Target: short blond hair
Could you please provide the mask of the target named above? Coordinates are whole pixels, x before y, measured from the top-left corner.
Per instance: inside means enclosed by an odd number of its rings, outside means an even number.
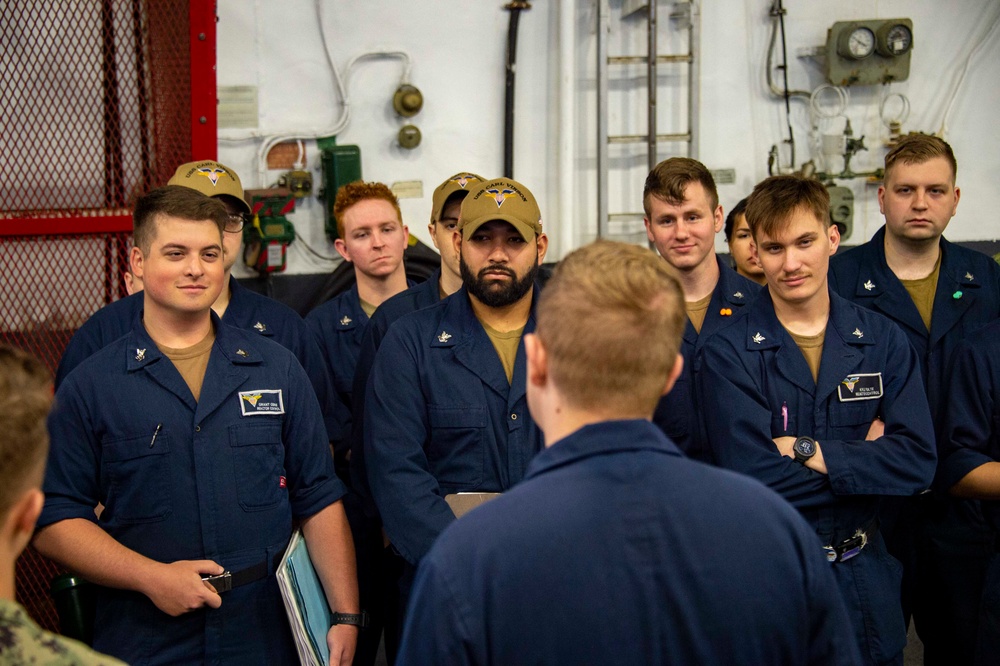
[[[903,136],[888,153],[885,158],[883,180],[887,180],[892,169],[898,164],[921,164],[938,157],[944,158],[951,167],[953,185],[957,177],[957,162],[952,149],[948,143],[938,137],[931,135],[916,133]]]
[[[676,361],[686,321],[682,288],[671,267],[648,249],[630,244],[601,240],[574,251],[561,261],[542,291],[537,310],[537,335],[546,350],[550,376],[564,397],[575,407],[625,417],[650,416],[654,410]]]
[[[4,515],[17,498],[20,492],[27,488],[27,481],[43,463],[47,455],[49,438],[46,427],[46,417],[51,405],[53,392],[51,375],[38,359],[18,349],[5,345],[0,345],[0,515]]]

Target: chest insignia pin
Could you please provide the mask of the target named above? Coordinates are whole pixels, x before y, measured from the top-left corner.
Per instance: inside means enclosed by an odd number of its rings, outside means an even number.
[[[249,356],[248,352],[242,349],[236,349],[236,354],[240,356],[245,358]]]
[[[744,294],[742,292],[738,291],[733,294],[734,299],[735,298],[742,299],[744,298]]]
[[[964,277],[965,277],[966,280],[972,281],[974,280],[974,276],[969,272],[967,272]]]
[[[135,360],[140,362],[144,360],[146,349],[138,349],[137,347],[136,352]]]
[[[863,285],[863,286],[867,291],[871,291],[875,288],[875,284],[870,281],[872,280],[867,280]]]
[[[437,340],[442,343],[447,342],[453,336],[445,331],[443,331],[437,336]]]
[[[758,344],[760,344],[767,339],[763,336],[758,332],[753,336],[752,341]]]
[[[345,315],[339,322],[341,326],[346,326],[352,323],[352,319],[349,317]]]
[[[255,329],[262,333],[266,331],[266,325],[258,321],[253,327]]]
[[[860,339],[861,338],[863,338],[863,332],[860,331],[858,327],[853,331],[853,335]]]

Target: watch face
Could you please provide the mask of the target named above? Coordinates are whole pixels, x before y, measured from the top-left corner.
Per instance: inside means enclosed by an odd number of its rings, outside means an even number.
[[[800,438],[795,443],[794,447],[802,456],[812,456],[815,452],[815,445],[813,440],[805,438]]]

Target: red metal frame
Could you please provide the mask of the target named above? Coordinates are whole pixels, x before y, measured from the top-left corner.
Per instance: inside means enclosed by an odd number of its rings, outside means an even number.
[[[131,214],[126,214],[116,215],[106,215],[71,217],[41,217],[0,219],[0,237],[61,235],[101,233],[132,232],[133,222]]]
[[[189,42],[191,69],[191,149],[190,160],[216,159],[217,155],[216,8],[215,0],[189,0]],[[0,218],[0,237],[35,236],[126,232],[132,231],[132,219],[129,211],[118,214],[104,212],[99,215],[85,215],[6,217]]]
[[[217,159],[217,93],[216,68],[216,13],[215,0],[190,0],[189,5],[190,34],[192,155],[191,160]]]

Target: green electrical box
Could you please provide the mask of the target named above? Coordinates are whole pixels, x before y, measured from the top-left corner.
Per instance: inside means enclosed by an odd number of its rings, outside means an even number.
[[[318,140],[318,146],[321,151],[322,181],[325,218],[325,232],[332,243],[338,236],[336,222],[333,211],[336,194],[343,185],[362,179],[361,155],[359,146],[353,145],[336,145],[334,137]]]
[[[243,254],[244,262],[248,267],[260,273],[280,272],[285,270],[287,246],[295,240],[295,229],[286,216],[295,210],[295,199],[291,191],[285,188],[273,188],[258,190],[247,190],[246,195],[250,202],[252,213],[251,219],[244,226],[243,234],[244,246]]]

